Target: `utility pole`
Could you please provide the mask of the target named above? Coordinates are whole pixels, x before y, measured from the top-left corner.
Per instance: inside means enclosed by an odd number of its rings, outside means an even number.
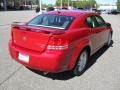
[[[79,0],[75,1],[78,3],[76,4],[78,9],[79,7]]]
[[[71,0],[72,4],[72,9],[74,9],[74,2],[78,1],[76,0]]]
[[[26,0],[25,0],[24,4],[25,4],[26,7]]]
[[[4,11],[7,11],[7,1],[6,0],[2,0],[4,1]]]
[[[72,9],[74,9],[74,1],[72,1]]]
[[[62,4],[62,0],[61,1],[61,10],[63,6]]]
[[[30,0],[31,8],[32,11],[32,0]]]
[[[39,0],[40,9],[40,13],[42,10],[42,0]]]
[[[68,0],[68,8],[69,10],[70,1]]]

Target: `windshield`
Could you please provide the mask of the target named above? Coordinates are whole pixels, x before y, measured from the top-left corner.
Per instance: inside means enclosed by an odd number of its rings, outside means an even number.
[[[70,16],[56,15],[46,14],[42,14],[36,17],[28,23],[28,25],[33,26],[38,26],[50,28],[63,29],[65,29],[69,27],[71,23],[74,19],[74,17]]]

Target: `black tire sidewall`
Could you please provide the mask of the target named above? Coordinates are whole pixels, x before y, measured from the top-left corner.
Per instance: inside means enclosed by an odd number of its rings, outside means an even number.
[[[112,34],[110,33],[108,37],[107,45],[105,46],[109,47],[111,43],[112,38]],[[110,39],[110,44],[109,41],[109,37]]]
[[[87,65],[89,55],[87,50],[85,48],[79,55],[77,59],[77,61],[73,70],[74,75],[79,76],[83,74],[85,72]],[[80,59],[79,60],[80,55],[84,52],[86,52],[87,56],[87,59],[86,64],[81,72],[80,73],[78,69],[80,68],[79,67],[78,63]]]

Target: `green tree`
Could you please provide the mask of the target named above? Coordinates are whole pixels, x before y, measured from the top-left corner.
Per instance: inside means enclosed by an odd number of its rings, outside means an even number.
[[[69,0],[70,4],[71,7],[73,3],[74,8],[75,7],[86,8],[94,8],[96,6],[94,5],[98,3],[94,0],[77,0],[75,1]],[[68,4],[68,0],[62,0],[62,4],[63,6],[67,6]],[[61,5],[61,0],[56,0],[56,5],[59,6]]]
[[[117,10],[120,10],[120,0],[117,0]]]
[[[67,6],[68,4],[68,0],[62,0],[62,4],[63,6]],[[59,6],[61,5],[61,0],[56,0],[56,5]],[[70,0],[69,0],[70,2],[72,1]]]

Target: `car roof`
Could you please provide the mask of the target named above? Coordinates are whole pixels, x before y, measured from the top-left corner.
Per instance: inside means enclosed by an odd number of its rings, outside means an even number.
[[[88,11],[80,10],[60,10],[56,11],[51,11],[44,14],[57,14],[61,15],[70,16],[76,17],[80,15],[87,15],[92,14],[96,15],[96,13]]]

